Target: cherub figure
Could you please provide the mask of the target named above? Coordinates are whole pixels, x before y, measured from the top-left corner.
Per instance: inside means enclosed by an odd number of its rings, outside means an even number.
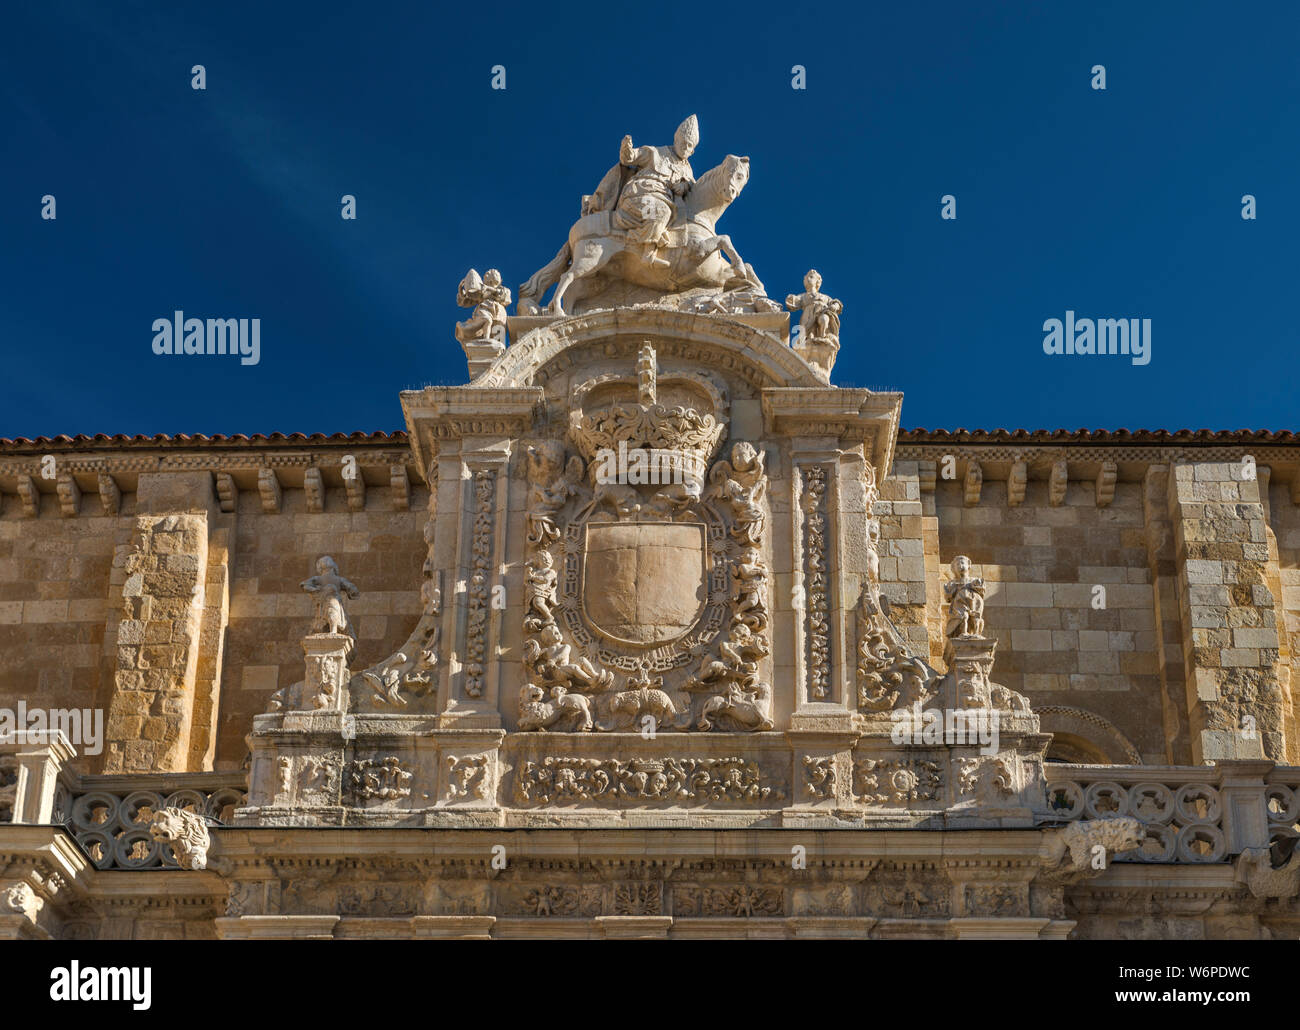
[[[527,519],[528,530],[527,543],[536,546],[547,546],[559,538],[560,532],[554,517],[570,498],[584,494],[587,490],[583,483],[585,467],[582,457],[573,454],[561,467],[563,448],[554,441],[547,441],[550,446],[528,447],[527,473],[531,483]]]
[[[762,504],[766,489],[765,454],[746,441],[740,441],[733,446],[730,461],[722,460],[716,463],[710,473],[710,487],[705,499],[719,498],[725,501],[732,510],[733,519],[732,536],[748,546],[757,545],[761,539],[765,523],[765,515]]]
[[[949,605],[949,613],[945,628],[945,635],[949,637],[981,637],[984,631],[984,621],[983,617],[985,590],[983,578],[970,576],[971,562],[967,556],[959,555],[953,559],[950,567],[955,578],[943,586]]]
[[[302,582],[300,588],[312,595],[314,604],[314,613],[310,633],[347,634],[355,643],[356,636],[355,631],[348,618],[343,602],[345,594],[349,599],[358,598],[360,591],[354,584],[340,575],[335,560],[329,556],[322,556],[316,564],[317,574]]]
[[[455,334],[457,340],[462,343],[487,342],[499,344],[503,349],[505,345],[507,306],[511,301],[511,291],[503,285],[500,273],[497,269],[489,269],[481,279],[476,270],[471,268],[458,287],[457,302],[459,306],[475,308],[470,318],[456,325]]]
[[[804,278],[805,293],[787,296],[786,307],[793,311],[800,311],[801,315],[795,349],[812,364],[829,376],[839,348],[840,318],[843,308],[842,302],[820,292],[822,281],[820,274],[815,269],[809,271]]]
[[[612,675],[607,671],[597,671],[589,659],[580,656],[574,661],[570,645],[564,643],[559,628],[552,623],[543,627],[536,638],[525,641],[523,652],[524,662],[545,685],[564,684],[576,684],[588,688],[602,689],[612,683]]]
[[[557,574],[553,567],[553,559],[548,550],[540,550],[530,557],[526,565],[526,594],[528,611],[525,617],[525,625],[531,629],[539,629],[543,626],[555,622],[551,607],[555,602],[557,583]]]
[[[751,546],[745,548],[733,569],[734,577],[732,598],[735,603],[733,621],[747,624],[752,630],[759,631],[766,627],[768,620],[768,609],[767,568],[763,562],[758,548]]]
[[[717,645],[721,658],[706,654],[702,659],[699,669],[686,685],[688,690],[726,680],[737,680],[747,682],[757,677],[758,661],[770,654],[765,637],[754,634],[749,625],[743,622],[738,622],[729,629],[728,638]]]

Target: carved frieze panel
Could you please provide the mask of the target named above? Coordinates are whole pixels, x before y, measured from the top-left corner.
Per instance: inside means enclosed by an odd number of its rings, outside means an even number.
[[[1013,917],[1029,915],[1029,886],[1023,883],[976,883],[965,885],[963,889],[963,904],[966,916],[995,917]]]
[[[393,755],[355,760],[347,767],[345,780],[347,800],[358,804],[381,803],[391,803],[410,797],[413,775],[409,763]]]
[[[504,916],[556,917],[592,917],[602,914],[603,888],[598,886],[562,885],[508,886],[503,889],[499,903],[500,914]]]
[[[836,779],[835,760],[833,756],[811,756],[805,755],[802,760],[805,798],[813,800],[827,800],[835,797]]]
[[[867,805],[897,807],[930,806],[943,800],[945,762],[922,754],[882,758],[856,758],[853,763],[853,794],[857,802]]]
[[[448,803],[471,801],[489,801],[493,798],[494,778],[494,756],[491,752],[465,755],[448,755],[444,758],[448,773],[443,802]]]
[[[785,794],[754,762],[737,757],[707,758],[653,758],[611,759],[547,756],[538,760],[525,760],[514,776],[514,799],[519,805],[559,805],[583,803],[621,806],[662,804],[684,807],[708,805],[742,804],[758,807],[779,802]]]
[[[620,883],[615,885],[613,893],[613,915],[661,915],[663,910],[664,884],[658,881]]]
[[[673,913],[675,917],[722,917],[743,918],[780,916],[784,914],[784,889],[777,887],[741,884],[734,886],[677,887],[673,892]]]
[[[952,906],[952,886],[950,880],[939,870],[926,866],[911,866],[901,867],[883,866],[874,871],[864,887],[865,906],[868,913],[883,918],[920,919],[946,918],[950,915]]]

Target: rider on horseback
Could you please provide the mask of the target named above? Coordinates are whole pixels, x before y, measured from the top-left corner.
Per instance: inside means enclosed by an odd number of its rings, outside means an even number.
[[[689,159],[699,141],[698,121],[692,114],[676,129],[673,147],[633,146],[630,134],[622,139],[619,162],[602,180],[595,193],[584,198],[582,208],[584,215],[612,209],[611,228],[627,232],[628,241],[642,245],[651,264],[667,267],[670,262],[658,256],[657,249],[668,245],[667,229],[676,210],[676,198],[684,196],[695,182]]]

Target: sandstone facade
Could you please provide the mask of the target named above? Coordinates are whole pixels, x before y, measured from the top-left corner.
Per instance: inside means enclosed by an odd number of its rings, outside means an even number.
[[[77,753],[54,728],[0,746],[0,934],[39,937],[643,936],[1260,937],[1296,935],[1300,753],[1291,687],[1300,617],[1300,443],[1290,434],[900,433],[901,395],[831,385],[843,309],[812,271],[782,310],[714,224],[749,179],[748,159],[731,156],[696,181],[688,163],[700,130],[690,118],[670,149],[625,146],[556,258],[521,287],[517,316],[496,271],[461,282],[469,384],[402,393],[407,432],[370,436],[16,440],[0,446],[0,708],[102,710],[102,750]]]

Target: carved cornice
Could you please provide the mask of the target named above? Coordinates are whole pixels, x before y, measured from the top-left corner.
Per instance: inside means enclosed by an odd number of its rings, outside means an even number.
[[[83,494],[133,492],[141,473],[204,472],[229,476],[236,489],[256,491],[260,471],[275,468],[286,486],[301,487],[303,471],[313,467],[325,472],[327,485],[343,485],[342,469],[354,461],[357,469],[374,485],[390,482],[392,466],[413,466],[415,460],[405,447],[323,442],[307,450],[292,451],[251,447],[227,451],[201,449],[186,453],[144,453],[127,449],[114,454],[51,450],[0,462],[0,493],[19,493],[19,481],[29,476],[38,493],[55,493],[60,477],[67,476]],[[55,455],[56,479],[42,478],[42,460],[47,453]],[[412,473],[422,480],[418,466]]]
[[[517,438],[530,432],[543,400],[542,389],[534,387],[492,389],[481,386],[455,386],[451,387],[427,387],[419,391],[402,391],[400,398],[416,463],[420,469],[427,468],[443,440],[461,440],[467,437],[488,437]]]
[[[850,389],[821,386],[816,388],[771,388],[761,392],[765,431],[783,436],[830,437],[843,444],[864,443],[868,460],[875,469],[888,469],[892,465],[903,396],[899,393],[881,393],[859,388]]]
[[[1243,455],[1252,454],[1261,466],[1292,470],[1280,482],[1300,474],[1300,447],[1288,443],[1242,438],[1240,442],[1189,442],[1171,436],[1168,441],[1120,442],[1109,440],[1090,441],[1073,435],[1059,441],[1029,440],[1024,443],[983,440],[983,433],[971,439],[938,436],[920,437],[917,431],[901,431],[893,460],[935,462],[951,454],[960,465],[968,461],[980,462],[987,479],[1006,480],[1014,463],[1026,463],[1029,481],[1051,480],[1053,466],[1066,461],[1069,480],[1094,481],[1106,463],[1115,463],[1120,482],[1140,482],[1148,466],[1189,462],[1240,462]]]

